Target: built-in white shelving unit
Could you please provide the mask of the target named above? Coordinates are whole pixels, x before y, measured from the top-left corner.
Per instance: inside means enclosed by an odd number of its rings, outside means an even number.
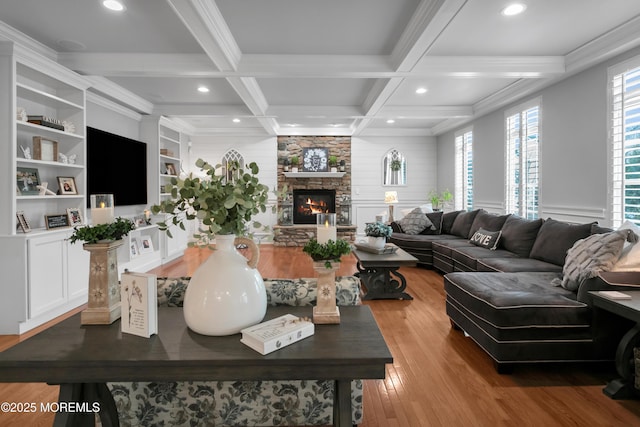
[[[22,333],[87,302],[89,254],[83,250],[81,243],[70,244],[68,240],[73,228],[66,227],[47,229],[45,216],[66,215],[68,209],[75,209],[86,221],[86,189],[85,92],[89,85],[85,78],[48,59],[27,51],[11,42],[0,42],[0,139],[1,143],[0,170],[4,177],[0,186],[0,199],[4,201],[0,209],[0,265],[6,284],[0,304],[0,334],[13,334]],[[60,194],[40,195],[36,185],[46,182],[48,189],[58,194],[60,181],[72,184]],[[47,124],[64,124],[62,129],[26,122],[25,115],[49,119]],[[17,219],[18,211],[22,213],[31,228],[27,233],[22,230]]]

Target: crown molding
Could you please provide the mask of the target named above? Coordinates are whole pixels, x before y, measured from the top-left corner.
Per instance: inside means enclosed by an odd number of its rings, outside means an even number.
[[[137,121],[139,122],[142,121],[143,116],[140,114],[122,105],[110,100],[105,98],[98,94],[88,91],[86,94],[86,101],[97,105],[119,114]]]
[[[216,70],[210,59],[204,54],[161,54],[139,53],[59,53],[58,58],[59,63],[70,69],[78,71],[88,75],[96,75],[130,77],[148,76],[157,77],[214,77],[219,76],[220,72]]]
[[[152,114],[154,106],[153,104],[140,97],[105,78],[100,76],[89,76],[85,77],[91,82],[91,90],[95,91],[103,95],[111,98],[127,107],[144,114]]]
[[[28,50],[38,54],[49,59],[49,60],[56,61],[57,57],[57,52],[5,23],[0,20],[0,39],[5,39],[9,41],[12,41]]]

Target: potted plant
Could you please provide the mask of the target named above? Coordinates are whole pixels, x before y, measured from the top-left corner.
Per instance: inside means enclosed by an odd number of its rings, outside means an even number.
[[[299,157],[296,155],[292,156],[291,156],[290,162],[291,164],[291,168],[292,172],[297,173],[298,171]]]
[[[255,162],[248,164],[248,170],[242,169],[236,161],[228,165],[235,179],[229,180],[216,171],[223,167],[219,164],[214,166],[199,158],[195,164],[205,174],[204,179],[190,175],[185,178],[172,177],[169,189],[172,198],[151,207],[153,214],[164,213],[168,215],[167,220],[158,223],[159,227],[170,236],[170,225],[185,229],[185,221],[198,219],[200,224],[199,232],[193,236],[198,240],[190,245],[208,246],[215,238],[216,250],[194,273],[186,292],[183,305],[186,323],[194,331],[201,334],[218,336],[238,333],[241,329],[261,322],[266,312],[266,292],[262,278],[256,268],[259,256],[257,247],[252,240],[243,236],[254,215],[265,211],[268,200],[268,187],[260,183],[257,175],[260,170]],[[236,251],[236,244],[246,244],[254,255],[249,261]],[[253,221],[253,227],[261,227],[260,223]]]
[[[83,248],[90,253],[90,268],[88,298],[88,307],[81,314],[81,324],[109,324],[120,317],[120,289],[118,281],[117,250],[123,243],[122,238],[135,228],[133,221],[119,217],[114,222],[79,227],[75,227],[69,240],[72,244],[80,240],[84,242]]]
[[[443,209],[445,204],[453,199],[453,194],[447,189],[440,193],[436,192],[438,191],[432,190],[429,194],[429,198],[431,202],[433,211],[439,211]]]
[[[337,172],[337,168],[338,162],[337,156],[333,155],[330,155],[328,158],[328,162],[331,169],[332,174],[333,173]]]
[[[342,239],[337,239],[336,241],[330,240],[327,243],[321,244],[314,238],[307,242],[303,248],[303,252],[308,254],[314,262],[321,262],[325,268],[330,269],[333,267],[332,262],[340,262],[341,256],[349,254],[351,252],[351,248],[348,242]]]
[[[368,223],[365,227],[365,233],[368,238],[368,242],[370,246],[380,249],[383,248],[386,243],[386,239],[391,236],[392,232],[391,226],[387,225],[382,222],[377,221],[372,223]]]

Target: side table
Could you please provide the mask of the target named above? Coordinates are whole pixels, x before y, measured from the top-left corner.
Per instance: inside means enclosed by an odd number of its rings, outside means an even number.
[[[414,257],[403,250],[399,248],[396,252],[391,254],[375,254],[356,249],[352,250],[358,261],[357,267],[358,271],[355,275],[359,277],[367,291],[362,300],[383,299],[392,299],[413,300],[412,296],[405,292],[407,284],[406,279],[398,270],[402,265],[415,265],[418,260]]]

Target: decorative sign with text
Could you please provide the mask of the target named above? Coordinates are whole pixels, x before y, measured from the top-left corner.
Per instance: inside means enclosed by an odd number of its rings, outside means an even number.
[[[157,321],[157,291],[156,276],[151,274],[135,273],[128,272],[121,275],[121,328],[122,332],[149,338],[152,335],[157,333],[158,326]]]

